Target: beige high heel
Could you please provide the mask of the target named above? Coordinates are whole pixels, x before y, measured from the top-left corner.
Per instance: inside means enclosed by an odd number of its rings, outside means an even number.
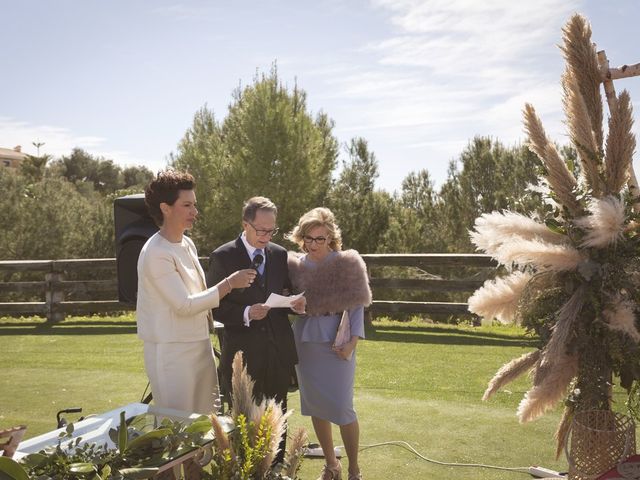
[[[322,469],[320,477],[316,480],[342,480],[342,469],[341,464],[342,463],[338,462],[336,467],[331,467],[325,464]]]
[[[362,480],[362,476],[361,472],[356,473],[358,474],[353,474],[349,473],[348,476],[348,480]]]

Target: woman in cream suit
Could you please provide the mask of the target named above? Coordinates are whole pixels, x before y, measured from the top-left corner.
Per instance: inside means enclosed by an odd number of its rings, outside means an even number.
[[[200,265],[194,242],[183,233],[192,228],[198,213],[194,189],[195,181],[191,175],[167,169],[159,174],[145,189],[145,200],[151,216],[161,229],[143,245],[137,266],[138,276],[137,317],[138,336],[144,341],[144,361],[156,406],[206,414],[216,411],[220,406],[218,382],[209,332],[210,309],[217,307],[221,298],[235,288],[246,288],[253,282],[256,272],[252,269],[236,271],[210,288],[206,288],[205,275]]]

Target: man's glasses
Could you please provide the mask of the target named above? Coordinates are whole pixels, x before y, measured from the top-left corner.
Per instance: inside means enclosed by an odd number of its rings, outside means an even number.
[[[324,245],[327,239],[327,238],[322,236],[316,237],[307,236],[303,236],[303,240],[305,244],[310,244],[314,242],[318,245]]]
[[[277,227],[273,229],[269,230],[261,229],[256,228],[251,222],[246,221],[255,231],[258,237],[259,236],[269,236],[273,237],[274,236],[279,232],[279,228]]]

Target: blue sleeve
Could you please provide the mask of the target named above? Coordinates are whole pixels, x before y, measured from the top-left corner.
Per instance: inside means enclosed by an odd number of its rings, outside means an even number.
[[[352,336],[356,335],[357,336],[364,339],[365,338],[364,319],[364,306],[359,306],[349,310],[349,315],[351,331]]]

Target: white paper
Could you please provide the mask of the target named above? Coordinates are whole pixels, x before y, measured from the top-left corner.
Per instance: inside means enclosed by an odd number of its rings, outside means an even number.
[[[297,295],[287,296],[283,296],[272,292],[265,303],[268,306],[272,308],[291,308],[293,302],[300,298],[305,294],[302,292]]]

